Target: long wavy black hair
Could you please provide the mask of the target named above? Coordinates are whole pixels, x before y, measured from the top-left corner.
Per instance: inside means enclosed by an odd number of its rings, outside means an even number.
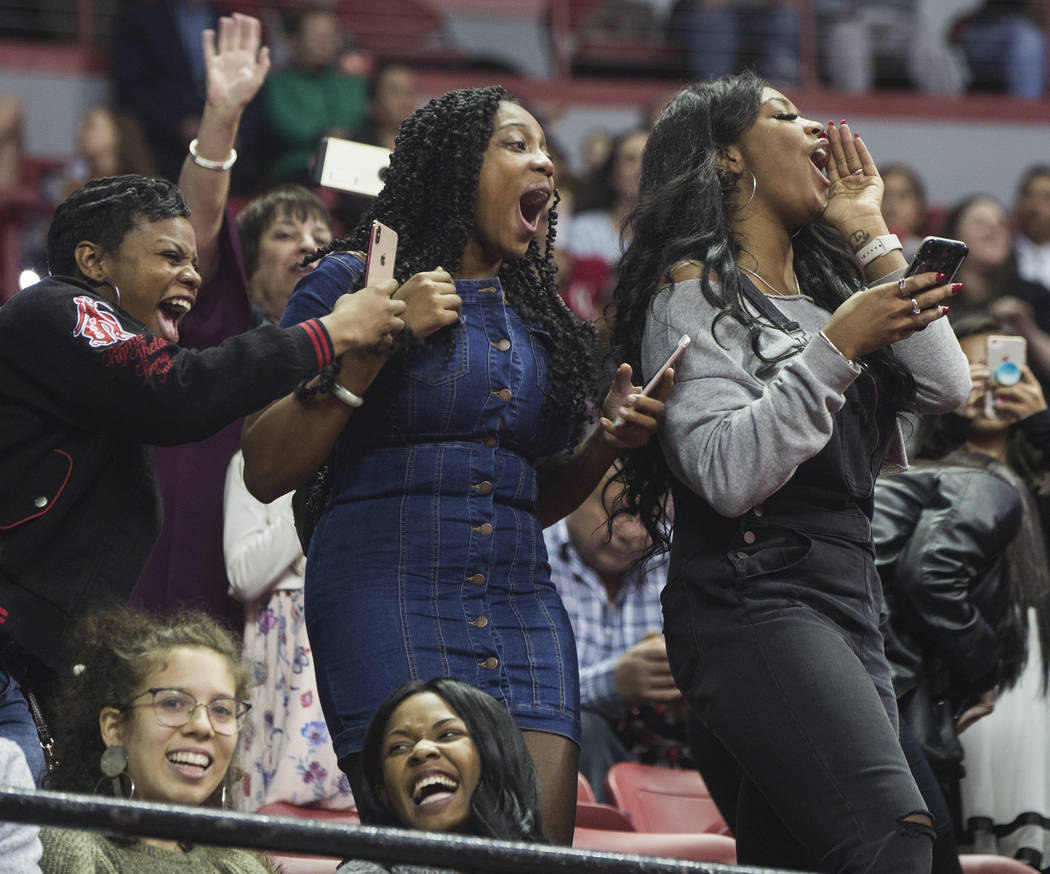
[[[446,678],[436,678],[428,681],[413,680],[401,685],[384,700],[371,719],[362,746],[363,785],[356,800],[362,822],[373,825],[404,826],[380,800],[379,788],[383,785],[384,738],[390,718],[399,705],[414,695],[429,691],[444,700],[451,710],[462,719],[478,751],[480,762],[480,777],[471,800],[470,815],[464,830],[469,834],[498,839],[546,843],[541,829],[538,784],[534,766],[519,729],[504,706],[489,695],[463,682]]]
[[[451,91],[426,103],[402,123],[384,180],[384,188],[348,237],[333,242],[307,260],[315,260],[332,251],[366,251],[371,220],[377,219],[397,231],[399,237],[394,276],[402,283],[416,273],[443,267],[454,275],[473,230],[476,192],[483,157],[494,129],[494,117],[501,102],[518,102],[501,86]],[[542,413],[549,421],[568,422],[576,435],[589,418],[588,408],[594,382],[595,338],[592,326],[575,319],[557,293],[552,248],[557,220],[556,207],[551,205],[544,247],[531,240],[524,258],[504,262],[498,275],[507,299],[526,323],[542,326],[552,338],[548,348],[551,358],[550,389]],[[406,343],[411,354],[411,338]]]
[[[703,262],[700,287],[705,299],[720,311],[710,328],[717,343],[719,321],[729,317],[750,330],[753,353],[762,358],[758,345],[761,325],[745,306],[741,283],[747,279],[737,266],[737,255],[746,250],[746,241],[735,233],[730,220],[742,178],[718,165],[719,152],[735,142],[758,118],[765,81],[750,72],[686,87],[671,100],[654,125],[644,153],[638,203],[627,223],[630,243],[621,261],[614,297],[616,312],[613,340],[618,360],[625,361],[640,375],[642,338],[654,295],[670,282],[669,273],[674,264],[688,260]],[[800,284],[819,306],[831,312],[864,284],[863,274],[840,235],[816,223],[793,230],[794,267]],[[620,477],[626,484],[627,505],[637,508],[657,550],[670,546],[664,500],[673,479],[656,440],[626,454]],[[914,399],[915,383],[910,373],[888,347],[864,357],[864,364],[888,391],[895,410],[905,410]]]

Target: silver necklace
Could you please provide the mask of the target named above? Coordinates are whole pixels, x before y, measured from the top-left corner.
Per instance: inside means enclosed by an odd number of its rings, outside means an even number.
[[[780,292],[761,276],[755,272],[738,264],[738,267],[756,278],[775,296],[785,296]],[[797,276],[793,270],[793,277],[796,288],[796,294],[801,294],[799,282]]]

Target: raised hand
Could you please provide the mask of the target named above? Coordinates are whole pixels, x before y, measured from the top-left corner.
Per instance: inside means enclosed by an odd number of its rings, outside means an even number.
[[[873,159],[863,141],[852,133],[848,124],[842,122],[839,126],[829,121],[826,134],[831,148],[831,159],[825,171],[831,183],[828,193],[828,203],[822,218],[823,222],[839,230],[845,235],[852,231],[847,227],[859,215],[880,214],[884,188],[883,182]]]
[[[269,48],[261,45],[261,25],[258,19],[238,13],[220,18],[218,32],[208,29],[202,32],[202,42],[206,72],[206,99],[208,104],[217,108],[223,107],[241,111],[258,92],[270,68]]]

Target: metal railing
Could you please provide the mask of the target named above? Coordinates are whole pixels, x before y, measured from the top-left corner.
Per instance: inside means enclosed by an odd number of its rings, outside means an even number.
[[[606,872],[610,874],[682,874],[787,874],[770,869],[696,862],[505,841],[489,840],[475,837],[359,825],[338,824],[186,806],[122,800],[47,791],[0,790],[0,820],[233,847],[264,851],[424,865],[498,874],[551,874],[557,872]]]

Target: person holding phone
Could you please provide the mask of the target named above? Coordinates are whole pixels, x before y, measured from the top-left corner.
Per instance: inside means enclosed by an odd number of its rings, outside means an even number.
[[[1050,533],[1050,416],[1043,390],[1029,366],[1020,360],[1021,380],[1005,386],[993,378],[989,353],[1002,348],[1005,330],[997,320],[983,313],[960,319],[954,328],[969,362],[974,390],[958,411],[926,420],[921,454],[940,463],[985,468],[1013,485],[1021,497],[1021,530],[1006,549],[1007,582],[1000,600],[1007,621],[997,624],[998,633],[1013,650],[1013,657],[1005,660],[998,695],[976,705],[994,703],[994,710],[960,736],[966,773],[960,782],[961,828],[973,833],[976,852],[994,852],[1018,858],[1041,870],[1050,862],[1050,831],[1041,824],[1050,820],[1050,780],[1047,776],[1045,739],[1050,731],[1050,699],[1047,688],[1050,666],[1050,566],[1048,555]],[[989,416],[986,401],[990,392],[994,416]]]
[[[904,278],[906,263],[880,212],[883,184],[869,151],[845,122],[826,125],[803,117],[791,101],[751,73],[687,87],[672,99],[653,128],[645,155],[633,239],[621,264],[614,338],[619,354],[645,377],[663,362],[684,330],[693,338],[680,360],[659,443],[630,452],[623,466],[627,506],[636,506],[655,543],[670,548],[669,580],[662,597],[668,654],[675,680],[716,753],[705,765],[739,770],[736,834],[741,864],[845,872],[929,874],[933,823],[897,740],[897,707],[877,623],[881,596],[869,535],[874,481],[884,463],[907,463],[896,414],[905,409],[944,411],[958,406],[971,388],[966,363],[944,315],[955,287],[932,271]],[[673,535],[668,537],[665,491],[673,493]]]
[[[246,485],[264,502],[301,485],[327,460],[330,488],[309,546],[306,574],[306,617],[325,714],[340,762],[356,792],[360,784],[359,753],[369,718],[391,689],[411,678],[443,676],[466,681],[504,702],[522,732],[539,772],[544,832],[553,840],[569,843],[574,821],[579,712],[578,671],[571,625],[551,580],[541,529],[580,505],[624,447],[641,445],[656,431],[673,374],[647,398],[632,383],[632,368],[621,365],[600,408],[591,399],[596,376],[594,329],[573,317],[556,292],[552,250],[557,211],[551,209],[547,238],[536,241],[541,216],[555,197],[554,170],[541,126],[505,90],[497,86],[451,92],[429,102],[404,122],[381,194],[350,237],[320,251],[318,267],[300,281],[283,318],[287,325],[327,311],[340,292],[360,286],[371,222],[377,219],[399,234],[395,272],[410,337],[393,356],[345,357],[333,383],[346,392],[284,398],[247,422],[243,438]],[[577,436],[598,408],[601,425],[580,443]]]

